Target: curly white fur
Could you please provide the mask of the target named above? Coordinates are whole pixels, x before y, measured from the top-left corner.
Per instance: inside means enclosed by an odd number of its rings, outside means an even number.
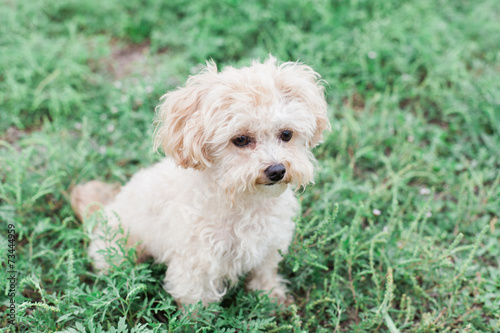
[[[271,57],[263,63],[254,62],[251,66],[239,69],[228,67],[219,72],[213,62],[207,63],[206,69],[199,74],[190,78],[185,86],[163,96],[159,108],[155,145],[164,149],[169,158],[136,174],[104,209],[110,227],[117,229],[120,224],[129,236],[129,244],[139,243],[139,250],[168,265],[164,283],[165,289],[181,304],[218,302],[224,294],[228,285],[234,284],[240,276],[248,273],[247,287],[252,290],[268,291],[281,302],[286,300],[286,290],[282,279],[277,273],[278,264],[282,258],[278,251],[286,252],[293,236],[294,227],[293,218],[297,211],[298,205],[292,189],[302,187],[313,181],[314,157],[310,151],[320,140],[323,132],[328,126],[323,88],[319,82],[319,75],[306,65],[290,62],[278,64],[275,58]],[[98,227],[88,250],[97,269],[104,270],[108,267],[101,250],[113,246],[113,241],[102,239],[103,230]],[[83,215],[83,207],[93,199],[85,198],[86,190],[81,185],[71,193],[75,211]],[[279,162],[287,169],[283,179],[271,183],[264,170]],[[243,135],[252,140],[247,146],[239,147],[233,143],[234,138]],[[294,133],[289,141],[282,140],[280,136],[285,130]]]

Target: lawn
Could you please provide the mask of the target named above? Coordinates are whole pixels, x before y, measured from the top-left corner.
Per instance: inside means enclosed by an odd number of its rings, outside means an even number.
[[[500,2],[496,0],[390,0],[244,1],[114,0],[27,0],[5,1],[0,7],[0,239],[0,332],[10,332],[500,332]],[[189,309],[198,315],[184,317],[161,285],[166,266],[152,263],[134,264],[134,251],[125,251],[123,264],[107,276],[94,273],[86,251],[89,241],[89,228],[75,219],[68,198],[70,186],[93,179],[124,184],[134,172],[163,158],[152,149],[154,109],[161,95],[181,84],[211,58],[221,65],[248,66],[254,58],[265,59],[270,52],[282,61],[299,60],[313,67],[325,80],[332,129],[315,152],[319,162],[314,185],[298,193],[301,205],[294,242],[280,267],[296,303],[280,308],[264,294],[245,292],[243,282],[228,293],[220,304]],[[9,321],[12,287],[15,310],[14,326]]]

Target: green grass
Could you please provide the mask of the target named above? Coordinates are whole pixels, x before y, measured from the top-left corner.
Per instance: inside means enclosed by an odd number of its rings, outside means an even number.
[[[17,312],[16,329],[27,332],[213,332],[500,332],[500,33],[500,2],[495,0],[375,1],[190,1],[82,1],[28,0],[6,3],[0,7],[2,22],[0,26],[0,232],[0,311],[7,314],[9,284],[7,278],[8,224],[16,225]],[[196,309],[197,317],[182,317],[171,297],[160,286],[166,267],[148,262],[136,266],[133,251],[126,252],[123,264],[110,275],[94,275],[86,252],[89,231],[74,218],[68,200],[68,187],[92,179],[123,183],[140,168],[161,159],[152,149],[154,107],[163,93],[182,83],[209,57],[224,65],[247,65],[255,58],[263,59],[270,53],[285,61],[300,59],[315,68],[328,83],[327,92],[332,130],[315,152],[320,161],[315,184],[299,194],[302,207],[293,244],[281,267],[296,304],[280,309],[264,295],[245,293],[242,283],[227,294],[222,303]],[[127,54],[138,48],[146,51],[140,60],[127,66]],[[1,332],[15,331],[3,315],[0,321]],[[114,67],[130,67],[125,76],[109,69]]]

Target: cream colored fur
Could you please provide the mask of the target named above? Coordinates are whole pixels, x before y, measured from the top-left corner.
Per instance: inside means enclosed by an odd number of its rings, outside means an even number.
[[[271,57],[263,63],[254,62],[251,66],[238,69],[229,66],[218,72],[214,62],[208,63],[205,70],[189,79],[186,85],[163,96],[159,108],[155,145],[164,149],[168,157],[161,162],[138,172],[103,209],[109,226],[116,230],[120,225],[129,234],[128,245],[139,243],[138,250],[168,265],[163,287],[181,304],[218,302],[229,286],[237,282],[238,278],[248,273],[247,288],[251,290],[264,290],[281,302],[287,301],[284,280],[277,274],[278,264],[282,258],[278,251],[286,253],[293,236],[294,228],[293,218],[297,213],[298,205],[293,190],[313,182],[314,158],[310,149],[318,144],[328,123],[323,88],[319,83],[319,75],[306,65],[290,62],[278,64],[275,58]],[[102,227],[97,227],[88,250],[97,270],[106,270],[108,265],[101,250],[115,246],[115,240],[105,239]],[[84,217],[83,203],[93,201],[92,190],[81,185],[72,191],[72,201],[80,203],[74,208],[77,213]],[[283,179],[271,185],[265,173],[265,168],[278,163],[284,164],[286,171]],[[235,146],[233,139],[243,135],[252,139],[251,143],[243,147]],[[283,131],[292,131],[293,137],[286,143],[281,136]]]

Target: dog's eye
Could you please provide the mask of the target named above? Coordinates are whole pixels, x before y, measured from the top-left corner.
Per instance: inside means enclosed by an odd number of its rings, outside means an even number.
[[[239,136],[232,139],[233,144],[238,147],[243,147],[249,144],[251,141],[250,137],[246,136],[242,135],[244,136]]]
[[[293,132],[289,130],[284,130],[286,131],[281,132],[280,137],[281,140],[286,142],[290,141],[293,135]]]

